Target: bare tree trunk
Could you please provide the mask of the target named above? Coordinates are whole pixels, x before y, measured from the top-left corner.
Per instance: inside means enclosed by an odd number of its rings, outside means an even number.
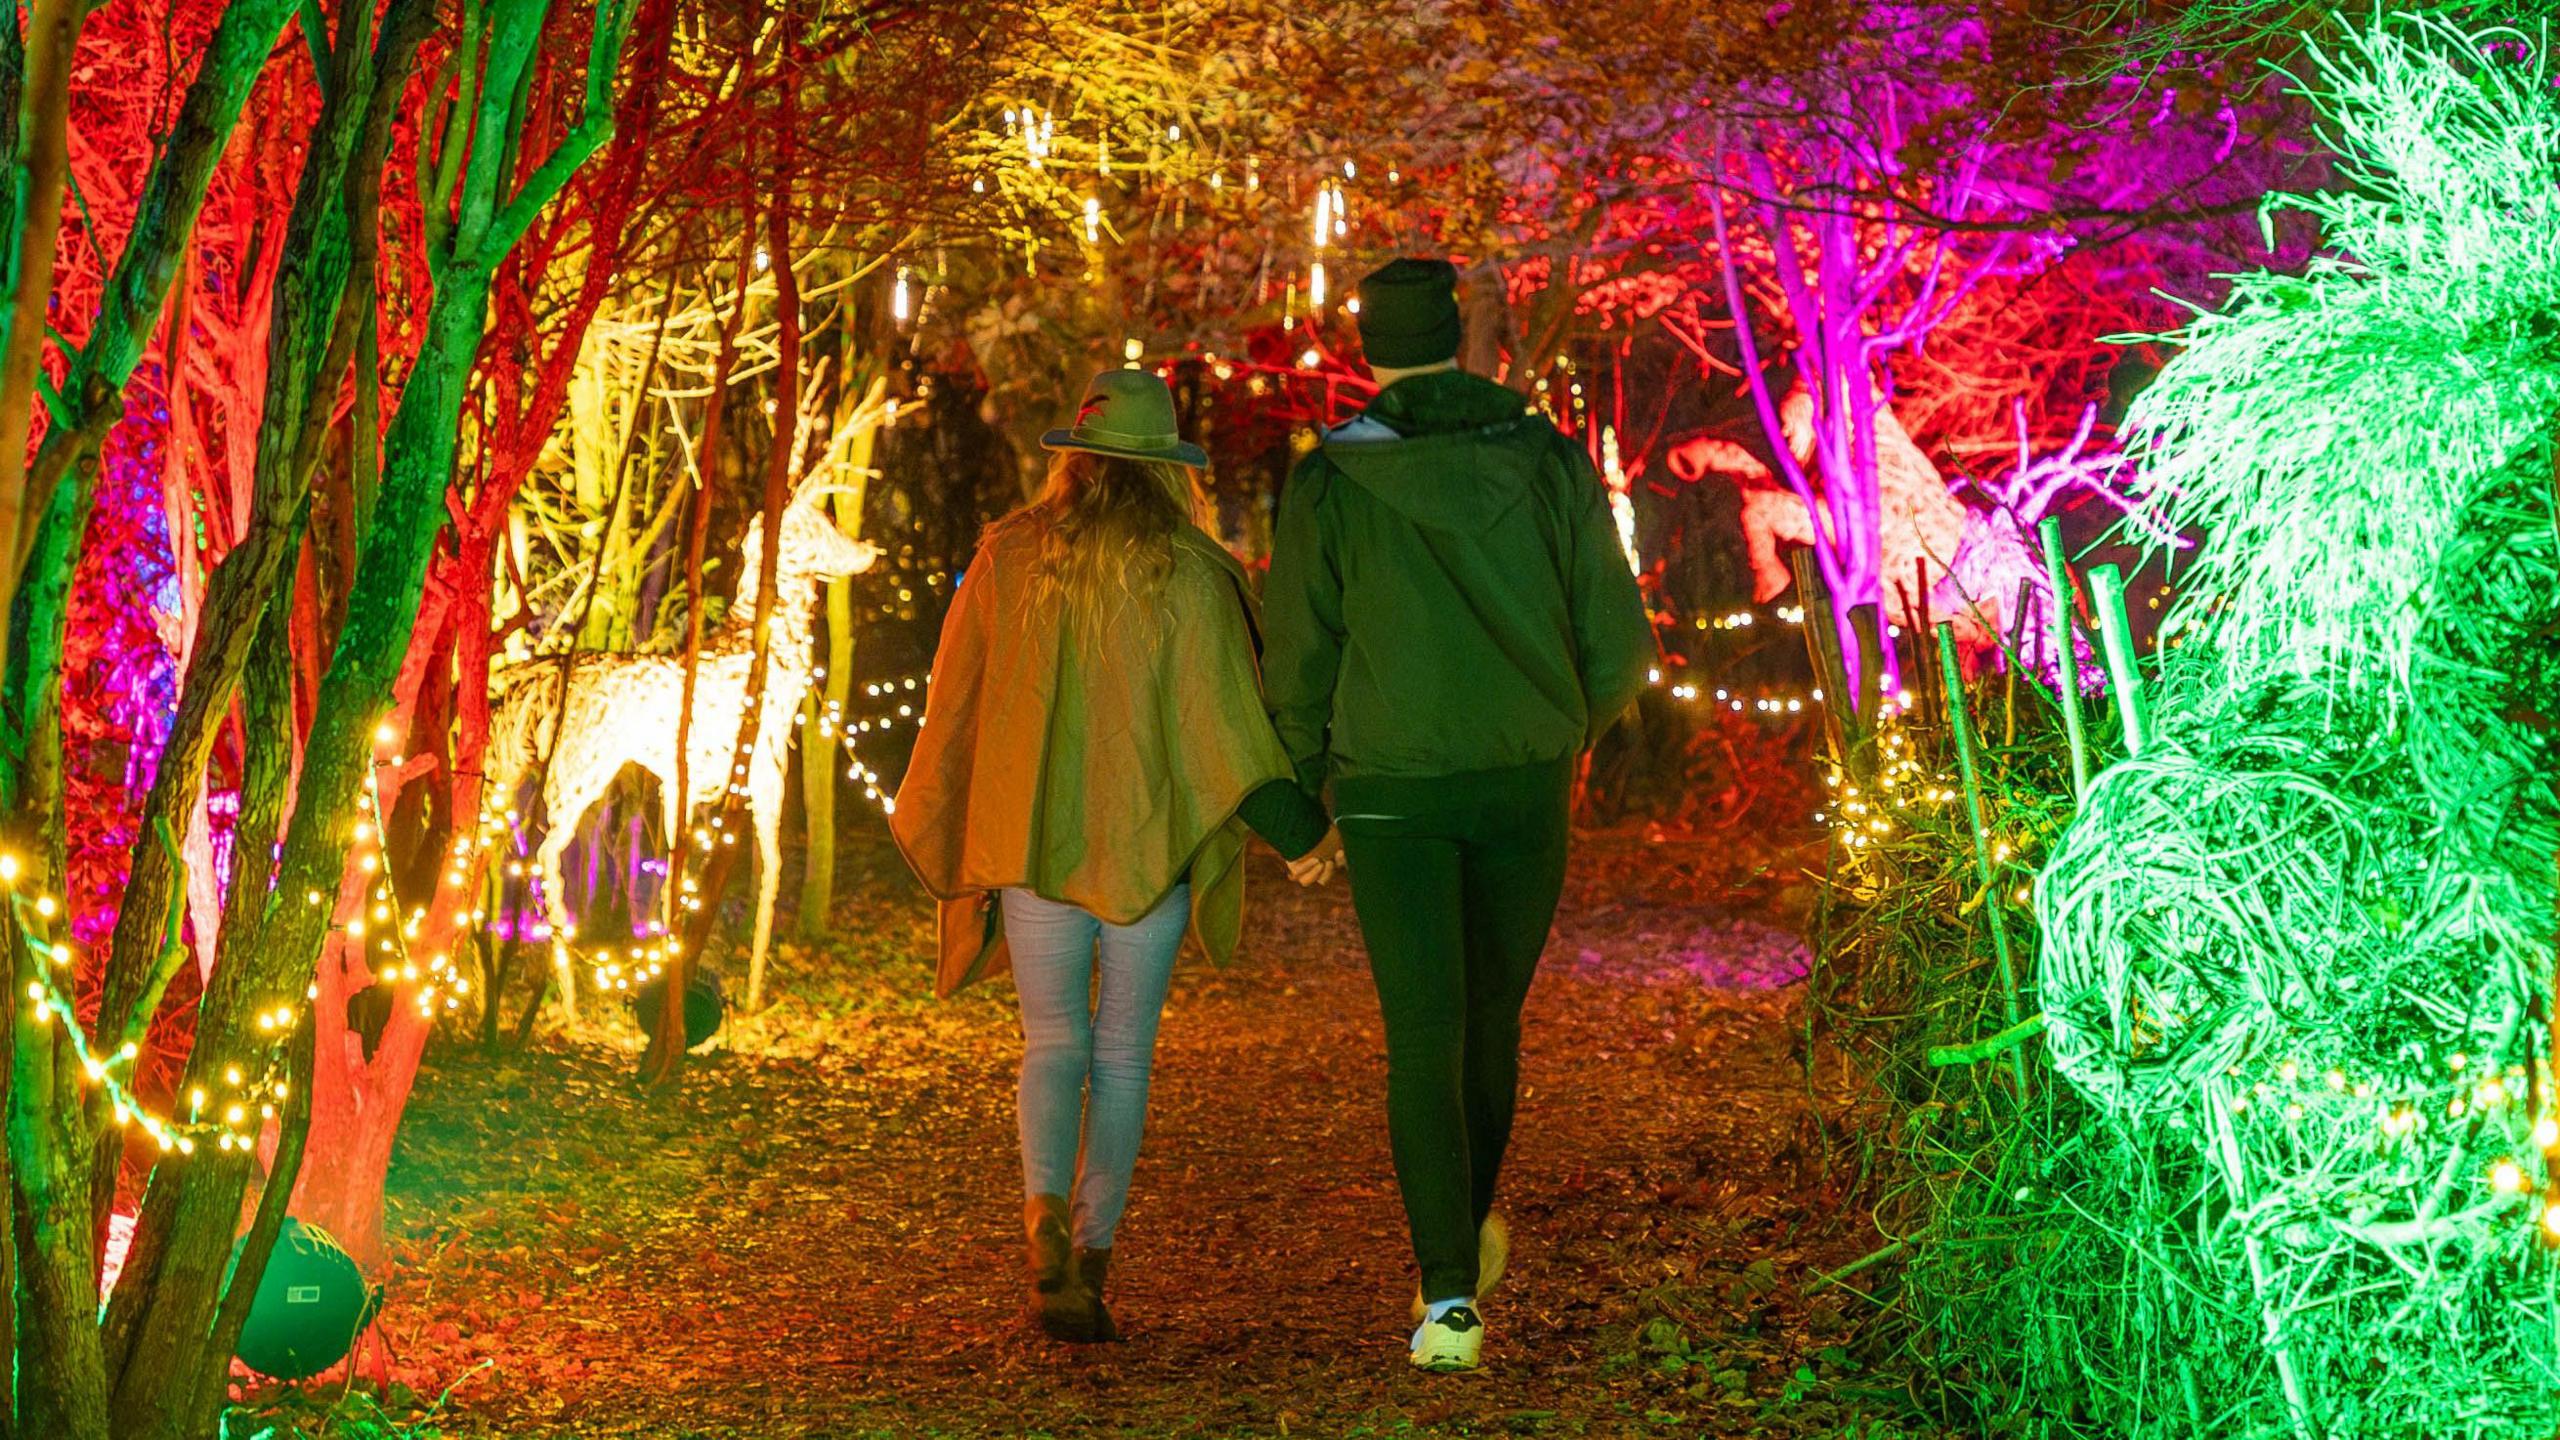
[[[801,737],[801,769],[806,838],[803,883],[796,925],[803,939],[817,939],[825,933],[833,898],[836,865],[838,761],[842,729],[847,717],[856,631],[850,579],[828,581],[825,588],[827,647],[823,678],[813,689]],[[869,472],[879,429],[874,417],[885,393],[885,376],[875,375],[864,388],[845,391],[853,399],[843,422],[857,427],[845,450],[845,491],[831,497],[836,524],[847,537],[860,538]]]
[[[665,931],[682,945],[691,941],[685,897],[692,797],[689,757],[693,706],[699,665],[704,612],[703,573],[712,486],[729,385],[736,358],[736,336],[744,321],[753,244],[751,224],[743,230],[730,312],[721,324],[716,357],[698,443],[697,480],[687,538],[687,634],[675,748],[674,797],[666,804],[673,821],[667,874],[661,896],[665,911]],[[779,540],[772,521],[768,521],[767,551],[778,551]],[[546,817],[546,824],[574,823],[576,817]],[[670,981],[671,995],[682,987]]]
[[[0,593],[7,593],[10,642],[0,700],[0,757],[7,832],[43,856],[36,875],[50,888],[64,872],[59,681],[70,586],[95,488],[99,440],[122,412],[121,387],[153,332],[222,146],[291,6],[290,0],[237,0],[225,10],[163,150],[144,184],[136,221],[110,279],[89,343],[71,358],[64,398],[69,421],[50,428],[31,469],[18,442],[0,444],[0,522],[11,532],[0,550]],[[93,1138],[105,1125],[103,1095],[83,1099],[64,1021],[38,1027],[20,1010],[13,1050],[9,1129],[23,1300],[15,1337],[18,1371],[40,1378],[26,1390],[20,1418],[30,1433],[75,1440],[106,1440],[110,1381],[96,1319],[97,1209]],[[80,12],[37,6],[39,58],[31,56],[31,131],[21,136],[28,204],[21,218],[10,337],[0,356],[0,435],[26,433],[63,186],[60,116],[67,103],[67,64]],[[47,982],[46,935],[28,930],[13,914],[7,927],[14,990]],[[21,533],[29,501],[41,515],[32,535]],[[121,1018],[109,1010],[97,1028],[120,1034]]]
[[[251,515],[247,532],[210,575],[177,712],[145,805],[111,944],[103,1015],[123,1016],[127,1038],[138,1040],[183,953],[154,953],[171,907],[181,904],[178,858],[151,841],[157,826],[200,811],[206,767],[271,596],[302,534],[306,494],[340,377],[345,374],[372,301],[380,170],[390,137],[393,110],[435,10],[422,0],[392,0],[378,45],[361,6],[343,12],[322,111],[299,180],[274,291]],[[100,1145],[100,1219],[110,1197],[119,1148],[111,1135]]]
[[[254,1019],[297,1004],[339,910],[327,901],[344,890],[356,823],[352,798],[378,757],[375,730],[388,709],[407,653],[433,540],[444,521],[466,383],[486,322],[490,281],[497,264],[610,129],[609,91],[629,10],[611,3],[595,11],[586,105],[576,126],[511,198],[506,192],[524,113],[521,96],[537,52],[547,6],[536,0],[499,0],[477,14],[478,32],[457,50],[457,65],[477,63],[430,204],[435,293],[426,315],[425,339],[389,430],[381,489],[347,589],[344,626],[316,697],[276,886],[255,909],[254,934],[230,936],[202,1004],[184,1085],[222,1093],[225,1066],[274,1050]],[[155,1169],[134,1244],[152,1268],[120,1281],[106,1320],[127,1361],[115,1378],[114,1421],[117,1440],[179,1440],[211,1430],[214,1417],[199,1408],[222,1393],[205,1375],[228,1364],[226,1327],[257,1285],[267,1254],[255,1231],[234,1264],[230,1245],[249,1177],[247,1159],[226,1154]],[[308,1115],[287,1109],[268,1186],[291,1187]]]
[[[33,0],[23,49],[16,41],[15,10],[8,26],[19,85],[11,96],[13,205],[15,230],[7,257],[8,307],[0,340],[0,436],[23,437],[29,433],[53,275],[67,171],[67,124],[70,74],[77,41],[88,7],[80,0]],[[31,525],[51,503],[48,494],[33,490],[22,443],[0,444],[0,615],[11,613],[31,538]],[[14,637],[0,638],[0,665],[5,665]]]
[[[801,340],[800,300],[790,241],[789,170],[791,90],[783,87],[781,184],[769,214],[777,316],[774,425],[768,453],[764,501],[767,542],[762,546],[746,704],[730,770],[732,778],[724,805],[724,849],[733,853],[746,847],[730,845],[747,804],[749,786],[736,780],[750,771],[771,672],[771,622],[778,595],[778,565],[785,544],[783,512],[790,502],[790,483],[800,409],[799,378]],[[745,1006],[751,1012],[761,1009],[768,937],[761,927],[764,912],[760,903],[757,939],[751,954]],[[682,1037],[681,986],[670,981],[663,1002],[676,1020],[675,1034]],[[778,875],[759,874],[759,886],[768,891],[778,884]],[[706,905],[716,903],[721,887],[713,886],[706,897]],[[698,952],[689,949],[679,963],[688,967]],[[784,21],[787,47],[790,8],[785,0]],[[778,857],[759,857],[759,867],[776,863]]]
[[[14,1187],[0,1183],[0,1348],[0,1353],[17,1354],[19,1273]],[[0,25],[0,154],[17,156],[26,64],[24,38],[17,24]],[[16,1366],[0,1364],[0,1440],[16,1440],[18,1403]],[[0,1132],[9,1113],[16,1034],[15,1024],[0,1023]],[[8,507],[8,519],[0,524],[0,557],[14,553],[16,527],[23,523],[20,490],[0,491],[0,507]],[[21,195],[15,185],[0,185],[0,233],[14,249]],[[0,673],[5,673],[10,644],[8,618],[13,582],[0,578]],[[0,778],[0,816],[7,812],[9,782]],[[0,960],[0,970],[15,978],[14,960]],[[14,575],[14,566],[1,558],[0,575]],[[0,935],[10,934],[11,923],[0,916]],[[4,953],[14,956],[16,946],[11,942]],[[0,1148],[7,1144],[5,1133],[0,1133]],[[9,838],[0,830],[0,844]]]
[[[774,430],[768,455],[764,500],[764,539],[751,637],[753,650],[739,725],[722,793],[720,831],[728,842],[712,848],[704,862],[699,904],[680,931],[684,943],[668,958],[658,1015],[640,1065],[642,1083],[658,1087],[671,1086],[681,1069],[686,1048],[683,1004],[689,981],[716,925],[719,899],[740,848],[735,844],[747,789],[736,780],[752,752],[768,670],[771,613],[775,601],[792,446],[798,410],[799,299],[790,241],[789,88],[784,87],[785,111],[776,131],[783,147],[775,191],[767,210],[769,263],[776,279],[777,355]],[[749,983],[749,1009],[760,1000],[760,954]],[[685,710],[688,727],[695,654],[689,645]],[[782,24],[784,52],[789,47],[790,13],[786,0]],[[670,865],[670,884],[678,884],[681,871]],[[680,772],[686,745],[678,744]],[[687,828],[680,810],[679,829]]]

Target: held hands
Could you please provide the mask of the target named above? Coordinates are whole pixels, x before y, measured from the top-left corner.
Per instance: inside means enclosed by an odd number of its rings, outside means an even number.
[[[1286,863],[1291,878],[1303,886],[1320,886],[1328,883],[1336,871],[1344,866],[1344,849],[1339,829],[1330,827],[1317,846],[1306,854]]]

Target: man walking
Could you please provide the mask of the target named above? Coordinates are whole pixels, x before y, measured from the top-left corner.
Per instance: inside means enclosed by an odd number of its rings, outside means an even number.
[[[1657,651],[1589,457],[1507,388],[1456,369],[1462,327],[1449,263],[1402,258],[1360,282],[1359,329],[1379,395],[1296,467],[1282,496],[1266,597],[1266,696],[1302,787],[1315,792],[1328,780],[1386,1028],[1390,1139],[1420,1276],[1410,1359],[1425,1370],[1474,1369],[1485,1333],[1476,1302],[1503,1268],[1508,1238],[1491,1207],[1516,1103],[1520,1013],[1561,894],[1576,759],[1635,698]]]

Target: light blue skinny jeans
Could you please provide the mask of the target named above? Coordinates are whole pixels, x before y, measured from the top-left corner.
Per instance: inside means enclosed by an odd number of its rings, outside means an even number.
[[[1189,915],[1188,886],[1179,884],[1150,913],[1131,925],[1108,925],[1079,908],[1015,888],[1000,892],[1003,920],[1019,997],[1025,1046],[1019,1085],[1019,1128],[1026,1196],[1072,1196],[1073,1243],[1093,1250],[1112,1247],[1143,1133],[1157,1026]],[[1093,986],[1098,954],[1098,999]]]

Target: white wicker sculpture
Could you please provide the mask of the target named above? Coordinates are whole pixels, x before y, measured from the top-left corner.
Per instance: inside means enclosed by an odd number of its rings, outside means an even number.
[[[676,749],[683,704],[683,660],[679,654],[614,653],[579,656],[564,706],[559,659],[547,656],[512,665],[494,675],[487,770],[492,793],[507,804],[553,743],[553,718],[563,723],[542,784],[547,829],[537,852],[539,882],[566,1000],[574,996],[564,948],[575,928],[566,911],[560,861],[582,818],[628,763],[655,777],[668,835],[691,815],[689,799],[731,784],[745,787],[758,851],[758,896],[753,955],[759,970],[769,944],[779,883],[779,840],[789,743],[812,678],[811,620],[820,583],[867,571],[879,554],[877,546],[845,536],[819,501],[829,487],[806,485],[794,496],[783,513],[766,687],[751,751],[739,773],[732,774],[733,750],[746,704],[765,518],[753,520],[742,545],[740,590],[722,624],[704,634],[687,745],[687,797],[676,793]]]
[[[2002,479],[1974,487],[1986,504],[1968,504],[1886,408],[1878,417],[1879,487],[1883,498],[1882,585],[1885,619],[1909,631],[1938,620],[1951,621],[1968,654],[1986,653],[2018,629],[2017,602],[2022,582],[2029,588],[2033,636],[2049,634],[2052,586],[2032,541],[2038,524],[2066,496],[2090,494],[2126,514],[2137,531],[2158,544],[2181,549],[2187,542],[2144,514],[2122,488],[2132,474],[2128,458],[2110,446],[2091,447],[2097,407],[2085,407],[2072,439],[2056,454],[2033,455],[2022,401],[2013,406],[2017,462]],[[1669,447],[1668,467],[1685,483],[1717,474],[1742,490],[1741,522],[1754,579],[1756,603],[1766,603],[1794,583],[1783,552],[1813,543],[1812,522],[1804,503],[1743,446],[1718,437],[1697,435]],[[1788,396],[1781,414],[1799,460],[1811,457],[1811,403],[1800,388]],[[1919,576],[1928,580],[1925,596],[1913,592]]]

